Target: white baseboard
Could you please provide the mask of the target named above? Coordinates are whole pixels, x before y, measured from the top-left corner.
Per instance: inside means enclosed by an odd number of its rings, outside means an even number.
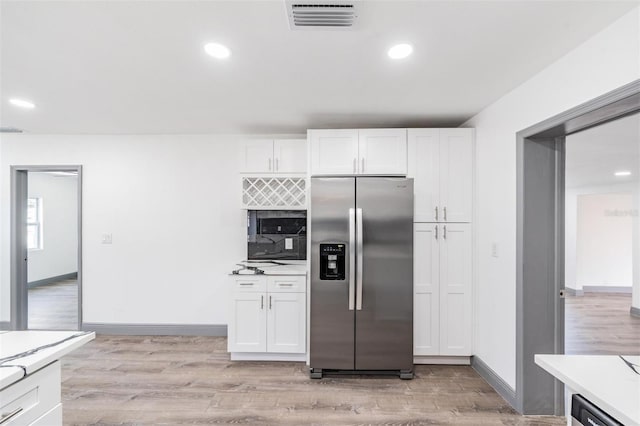
[[[599,286],[583,285],[583,293],[611,293],[632,294],[632,286]]]
[[[298,354],[274,353],[243,353],[233,352],[229,354],[232,361],[283,361],[306,362],[307,358],[306,353]]]
[[[471,365],[471,356],[414,356],[414,364],[441,365]]]

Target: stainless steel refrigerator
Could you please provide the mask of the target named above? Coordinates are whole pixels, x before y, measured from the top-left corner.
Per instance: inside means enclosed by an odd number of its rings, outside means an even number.
[[[385,177],[328,177],[311,179],[311,201],[310,224],[311,245],[310,312],[310,377],[317,378],[328,372],[391,372],[408,379],[413,377],[413,179]]]

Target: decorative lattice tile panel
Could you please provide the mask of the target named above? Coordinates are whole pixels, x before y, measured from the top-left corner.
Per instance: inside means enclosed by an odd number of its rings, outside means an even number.
[[[304,177],[243,177],[242,181],[243,189],[243,197],[242,201],[245,208],[306,208],[306,181]]]

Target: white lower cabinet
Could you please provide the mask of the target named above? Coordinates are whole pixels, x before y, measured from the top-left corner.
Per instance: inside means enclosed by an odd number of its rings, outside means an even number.
[[[458,224],[414,223],[414,356],[471,356],[472,302],[472,244],[470,224]]]
[[[240,277],[235,275],[230,277],[234,292],[228,334],[228,351],[232,353],[232,359],[251,359],[251,355],[246,358],[236,354],[306,354],[306,280],[304,276],[254,276]],[[255,359],[271,359],[268,357],[256,356]],[[284,360],[289,358],[285,357],[279,358]]]
[[[0,420],[2,426],[15,425],[45,425],[49,426],[62,425],[61,406],[61,371],[60,362],[57,361],[27,376],[23,379],[5,388],[0,391]]]

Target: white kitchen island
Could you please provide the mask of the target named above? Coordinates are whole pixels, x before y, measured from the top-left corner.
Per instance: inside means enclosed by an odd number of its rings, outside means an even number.
[[[619,356],[609,355],[544,355],[536,354],[535,363],[565,384],[565,410],[567,414],[568,425],[571,425],[570,404],[572,394],[579,394],[626,426],[640,426],[640,375],[636,374]],[[640,366],[640,356],[624,356],[625,360]],[[635,368],[640,372],[640,367]]]
[[[63,331],[0,331],[0,422],[1,426],[16,425],[26,425],[47,426],[62,425],[61,378],[60,358],[95,338],[94,332]]]

